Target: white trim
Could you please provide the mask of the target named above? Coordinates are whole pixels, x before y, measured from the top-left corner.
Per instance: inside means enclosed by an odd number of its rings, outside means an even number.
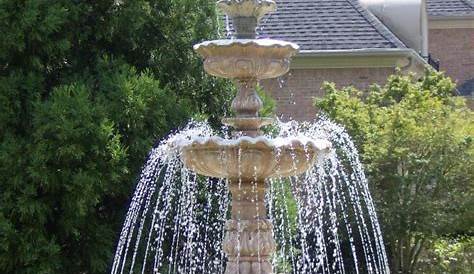
[[[349,55],[353,56],[362,55],[403,55],[414,52],[414,50],[406,48],[402,49],[398,48],[367,48],[363,49],[353,49],[331,50],[301,50],[298,55],[305,56],[338,56],[345,55],[343,56]]]
[[[389,67],[399,67],[406,68],[414,66],[424,66],[428,65],[428,62],[412,49],[404,48],[393,48],[385,49],[375,48],[373,49],[332,50],[301,50],[297,56],[293,58],[292,67],[294,69],[328,68],[355,68],[370,67],[374,68]]]
[[[474,28],[474,16],[430,16],[429,19],[429,24],[428,22],[429,29],[449,29],[470,28]]]

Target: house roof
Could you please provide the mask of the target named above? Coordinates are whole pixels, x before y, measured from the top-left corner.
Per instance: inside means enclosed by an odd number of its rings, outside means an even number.
[[[260,37],[269,37],[275,39],[280,39],[297,43],[300,47],[302,52],[309,51],[340,50],[373,49],[388,49],[407,48],[405,44],[398,39],[394,34],[373,15],[360,5],[357,0],[276,0],[278,6],[278,10],[262,19],[258,32]]]
[[[474,16],[474,5],[471,0],[427,0],[427,4],[428,14],[431,16],[441,17],[445,16],[449,17],[464,16]]]

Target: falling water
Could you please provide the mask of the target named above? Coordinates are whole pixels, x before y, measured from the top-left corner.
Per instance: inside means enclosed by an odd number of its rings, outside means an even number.
[[[269,216],[274,224],[273,232],[279,248],[273,257],[274,273],[357,273],[380,274],[389,273],[387,258],[373,202],[357,151],[350,137],[342,127],[325,118],[321,118],[313,123],[279,122],[266,134],[266,138],[287,137],[306,137],[330,140],[334,148],[329,154],[319,158],[313,167],[302,175],[285,178],[272,178],[267,180],[267,190],[265,197]],[[180,144],[217,135],[206,123],[191,122],[186,128],[173,134],[158,144],[150,153],[135,190],[120,236],[111,273],[146,273],[221,274],[225,273],[226,259],[222,246],[225,233],[225,225],[230,209],[230,197],[227,180],[202,177],[185,168],[180,158]]]
[[[226,34],[226,38],[229,39],[233,37],[232,27],[231,26],[230,19],[228,15],[225,15]]]

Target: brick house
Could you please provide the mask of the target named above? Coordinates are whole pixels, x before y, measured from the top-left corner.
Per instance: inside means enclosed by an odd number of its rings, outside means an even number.
[[[458,90],[462,96],[474,97],[474,4],[469,0],[428,0],[427,2],[429,32],[429,50],[433,57],[439,60],[441,70],[458,82]]]
[[[313,106],[313,98],[322,95],[321,85],[325,81],[335,82],[339,87],[352,85],[363,90],[373,83],[383,84],[398,66],[406,71],[418,73],[429,63],[436,66],[438,59],[440,68],[458,82],[458,90],[464,95],[471,95],[473,91],[474,67],[474,9],[469,0],[426,0],[387,0],[277,0],[278,11],[263,19],[258,31],[260,36],[291,41],[300,45],[300,52],[293,60],[290,72],[282,78],[262,81],[262,85],[273,97],[277,102],[277,112],[282,119],[309,120],[315,116],[316,110]]]

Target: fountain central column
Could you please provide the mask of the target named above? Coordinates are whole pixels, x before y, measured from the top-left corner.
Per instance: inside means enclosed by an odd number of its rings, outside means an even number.
[[[229,182],[230,190],[232,194],[232,219],[227,222],[226,227],[227,231],[223,246],[228,258],[226,274],[272,274],[271,254],[276,250],[276,243],[273,237],[272,231],[273,227],[271,221],[267,219],[265,203],[264,204],[265,188],[265,184],[264,180],[232,179]]]
[[[250,162],[252,165],[239,165],[239,177],[229,178],[229,187],[232,195],[231,206],[231,219],[226,222],[226,235],[223,245],[223,250],[227,255],[228,261],[225,274],[272,274],[271,256],[276,249],[276,242],[273,237],[273,224],[267,217],[267,211],[265,203],[265,179],[253,177],[254,169],[258,164],[258,158],[245,157],[244,162]],[[257,79],[236,79],[239,90],[232,103],[232,108],[236,114],[236,118],[231,118],[228,124],[234,127],[238,135],[255,137],[260,135],[259,129],[263,123],[258,114],[263,104],[256,91]],[[240,162],[242,160],[239,154]]]
[[[223,119],[223,123],[234,128],[235,140],[226,140],[210,139],[204,142],[195,142],[183,149],[183,159],[188,167],[203,175],[228,179],[232,199],[231,203],[232,211],[231,219],[226,223],[226,235],[222,246],[228,260],[225,274],[273,274],[271,257],[276,249],[276,243],[273,237],[273,226],[267,215],[265,204],[265,179],[271,176],[292,175],[303,172],[314,162],[314,156],[318,149],[314,147],[307,148],[298,140],[281,145],[277,145],[267,138],[260,137],[260,128],[272,123],[273,119],[259,117],[259,111],[263,105],[256,91],[257,82],[262,79],[276,78],[288,72],[290,59],[300,48],[293,43],[269,39],[256,39],[256,28],[259,21],[266,14],[277,9],[274,0],[221,0],[216,3],[232,20],[236,39],[207,41],[194,46],[195,50],[203,57],[205,70],[212,75],[233,80],[240,90],[231,105],[236,117]],[[299,157],[298,161],[294,162],[294,157]]]

